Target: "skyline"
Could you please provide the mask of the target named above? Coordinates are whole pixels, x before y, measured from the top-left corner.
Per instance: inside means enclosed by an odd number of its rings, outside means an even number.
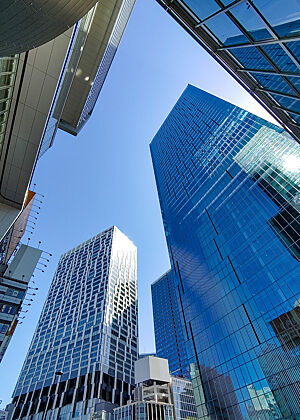
[[[138,261],[141,254],[138,272],[140,318],[140,352],[152,351],[154,347],[152,318],[150,293],[150,284],[170,268],[163,233],[158,202],[150,159],[149,144],[187,84],[192,83],[199,87],[207,86],[217,95],[266,118],[268,114],[216,63],[166,14],[154,0],[139,0],[136,5],[93,115],[81,134],[75,139],[62,132],[58,133],[54,147],[40,160],[34,178],[37,182],[37,190],[46,196],[33,238],[29,245],[36,245],[40,239],[44,249],[54,254],[45,273],[35,277],[36,284],[40,289],[36,298],[22,325],[18,327],[0,368],[0,376],[8,372],[12,374],[6,383],[0,384],[0,398],[8,402],[31,339],[60,254],[112,225],[118,226],[138,246]],[[156,50],[150,52],[149,56],[138,55],[148,72],[132,71],[131,58],[137,61],[136,54],[142,51],[143,43],[150,45],[152,25],[144,17],[150,15],[159,21],[160,35],[155,34]],[[190,65],[200,64],[203,59],[211,72],[206,70],[201,78]],[[180,55],[169,49],[171,36],[168,31],[172,31]],[[112,165],[106,157],[116,155],[118,172],[111,173]],[[113,202],[112,207],[102,206],[102,195]],[[102,220],[97,227],[98,214],[95,204],[100,208]],[[99,125],[103,129],[99,143],[95,139],[99,131]],[[87,206],[92,216],[80,223],[84,219]],[[222,79],[214,86],[213,79],[214,74]],[[125,69],[125,85],[120,75],[121,69]],[[147,39],[137,37],[142,31],[146,31]],[[147,84],[154,77],[150,70],[156,70],[158,77]],[[119,124],[115,124],[115,106],[119,119]],[[48,226],[54,226],[57,221],[58,234]],[[104,143],[106,139],[120,140],[108,144]],[[126,203],[124,213],[120,214],[120,206]],[[153,119],[147,122],[146,109]],[[140,159],[131,159],[134,151]],[[152,329],[152,336],[147,338],[148,329]],[[101,169],[94,168],[100,159]],[[228,91],[223,90],[224,83],[228,84]],[[81,179],[84,172],[88,175],[87,179]],[[66,221],[64,214],[73,216]],[[136,114],[142,120],[137,124]],[[141,109],[146,100],[148,107]],[[131,89],[135,82],[136,91]],[[165,65],[171,62],[170,69]],[[56,174],[52,173],[55,164]],[[146,83],[148,89],[142,90]],[[16,369],[11,372],[12,364]],[[143,196],[142,191],[149,192]],[[124,118],[126,111],[128,118]]]

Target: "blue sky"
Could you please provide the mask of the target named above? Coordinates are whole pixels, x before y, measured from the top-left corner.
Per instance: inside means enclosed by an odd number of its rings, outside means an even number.
[[[154,341],[150,285],[169,268],[169,263],[149,149],[150,142],[184,89],[190,83],[274,122],[267,112],[243,89],[153,0],[138,0],[91,118],[82,131],[76,138],[59,130],[52,148],[41,158],[36,169],[34,179],[37,191],[45,195],[34,233],[29,244],[36,246],[40,240],[44,250],[53,254],[45,272],[36,271],[34,279],[39,290],[22,324],[18,326],[0,366],[0,398],[4,405],[9,402],[48,291],[59,257],[62,253],[115,224],[137,245],[138,252],[139,322],[140,352],[154,351]]]

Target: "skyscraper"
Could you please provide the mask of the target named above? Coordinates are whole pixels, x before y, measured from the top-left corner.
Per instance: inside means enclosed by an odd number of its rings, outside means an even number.
[[[151,151],[172,268],[175,274],[175,282],[182,306],[182,318],[187,336],[187,348],[199,419],[249,419],[249,413],[258,410],[253,404],[253,394],[265,395],[263,411],[269,401],[269,412],[277,418],[297,418],[300,413],[294,402],[299,398],[296,390],[299,386],[299,345],[296,308],[300,303],[299,270],[300,250],[299,207],[300,145],[281,128],[229,103],[192,86],[188,86],[151,143]],[[293,319],[293,327],[286,326],[280,321],[289,318]]]
[[[298,0],[291,0],[287,2],[280,0],[221,0],[200,1],[196,0],[157,0],[176,21],[221,65],[255,98],[292,134],[300,141],[300,92],[299,87],[300,65],[300,49],[299,45],[300,37],[300,9]]]
[[[13,399],[15,406],[13,419],[31,416],[36,419],[64,416],[65,419],[73,417],[87,418],[97,402],[109,402],[113,407],[127,402],[134,383],[134,362],[137,358],[138,351],[137,312],[137,251],[135,245],[121,232],[114,226],[62,255],[55,274],[38,324],[15,389]]]
[[[180,318],[180,311],[178,295],[176,291],[172,270],[171,269],[151,285],[152,301],[154,325],[156,352],[157,357],[168,359],[170,372],[174,375],[180,375],[189,377],[188,364],[183,327]]]

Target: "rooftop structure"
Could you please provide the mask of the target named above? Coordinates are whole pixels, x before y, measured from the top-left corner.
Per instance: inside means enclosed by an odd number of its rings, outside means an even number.
[[[300,415],[299,392],[299,340],[297,334],[299,321],[300,235],[299,215],[300,179],[300,144],[282,128],[189,84],[177,102],[151,143],[151,151],[176,291],[180,304],[182,327],[185,333],[191,379],[194,387],[199,419],[215,418],[250,419],[250,413],[258,414],[254,394],[264,397],[264,406],[268,405],[269,413],[280,412],[280,418],[296,418]]]

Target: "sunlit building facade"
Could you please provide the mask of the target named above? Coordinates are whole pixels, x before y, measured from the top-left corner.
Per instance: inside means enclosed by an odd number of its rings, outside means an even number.
[[[151,143],[151,151],[168,247],[182,314],[183,327],[187,337],[188,358],[198,411],[198,419],[244,419],[259,418],[259,408],[271,419],[291,419],[300,417],[299,390],[299,307],[300,287],[299,248],[300,240],[299,217],[300,145],[281,128],[229,103],[192,86],[188,86]]]
[[[185,342],[184,333],[180,316],[180,305],[176,291],[173,271],[169,270],[151,285],[152,300],[156,353],[158,357],[168,359],[169,365],[170,373],[174,375],[180,375],[184,377],[189,377],[189,373],[187,357],[187,353],[185,347]]]
[[[111,65],[133,7],[135,0],[102,0],[97,2],[90,0],[83,1],[73,0],[51,1],[34,2],[37,9],[37,3],[42,3],[34,15],[33,26],[44,29],[39,32],[31,32],[30,24],[33,10],[31,2],[15,1],[10,5],[3,6],[0,12],[0,16],[5,13],[7,22],[1,26],[0,31],[9,34],[5,29],[8,24],[12,33],[19,31],[18,41],[27,46],[24,52],[0,58],[0,169],[2,174],[0,182],[1,193],[0,198],[0,249],[6,245],[9,231],[25,206],[28,192],[36,162],[52,145],[58,128],[77,135],[92,113],[95,104]],[[32,43],[37,48],[29,49],[25,38],[29,35],[40,40]],[[56,31],[56,25],[67,30],[54,38],[50,36],[51,30]],[[6,45],[5,38],[0,36],[0,51]],[[43,10],[48,10],[55,22],[50,22]],[[25,33],[22,28],[28,24],[29,32]],[[74,17],[84,15],[78,22]],[[43,44],[45,37],[49,37],[49,41]],[[54,18],[60,15],[60,23]],[[24,17],[20,10],[21,6],[24,10]],[[20,24],[14,27],[14,20]],[[65,15],[58,12],[63,9]]]
[[[221,65],[271,113],[285,128],[289,132],[300,141],[300,9],[298,0],[290,0],[286,2],[282,0],[214,0],[199,1],[195,0],[157,0],[174,19]]]
[[[15,407],[12,418],[29,418],[33,420],[55,418],[73,418],[88,419],[97,404],[103,402],[110,403],[112,408],[126,403],[130,396],[134,382],[134,363],[138,356],[137,307],[137,251],[135,246],[117,227],[112,227],[71,250],[61,256],[53,281],[14,392],[13,401]]]
[[[197,411],[193,389],[191,381],[188,379],[180,377],[171,376],[171,389],[172,401],[174,409],[175,419],[178,420],[182,420],[186,419],[191,420],[197,420]]]

